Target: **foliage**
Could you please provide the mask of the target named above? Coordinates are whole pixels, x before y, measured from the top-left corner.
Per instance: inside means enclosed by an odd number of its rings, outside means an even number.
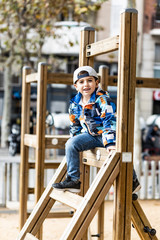
[[[0,35],[1,39],[0,46],[0,53],[2,57],[1,59],[5,60],[5,56],[9,56],[12,58],[11,61],[16,60],[16,63],[20,63],[22,65],[26,63],[31,63],[31,57],[36,57],[38,62],[41,58],[42,54],[41,50],[46,36],[52,36],[53,38],[57,38],[55,28],[55,22],[59,20],[62,15],[67,20],[71,14],[73,18],[71,19],[79,22],[85,19],[92,12],[96,12],[100,7],[104,0],[95,1],[73,0],[32,0],[1,0],[0,9]]]

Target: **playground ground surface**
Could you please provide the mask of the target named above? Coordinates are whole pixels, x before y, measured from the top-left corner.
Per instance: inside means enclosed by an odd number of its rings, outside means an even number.
[[[1,236],[0,238],[4,240],[15,240],[17,237],[19,231],[18,227],[19,223],[19,215],[17,209],[13,209],[13,205],[12,204],[12,209],[10,208],[0,208],[0,230]],[[153,228],[155,228],[157,232],[157,236],[159,240],[160,238],[160,200],[139,200],[140,203],[145,213]],[[44,231],[44,235],[43,239],[46,240],[59,240],[67,224],[69,223],[70,219],[57,219],[53,218],[55,219],[46,219],[43,226]],[[105,204],[105,231],[104,235],[106,240],[108,240],[112,239],[112,230],[113,208],[113,201],[106,201]],[[96,228],[96,217],[95,217],[92,222],[90,228],[90,230],[92,234],[96,234],[97,233]],[[131,234],[131,238],[132,240],[136,240],[140,239],[135,229],[132,226]],[[55,210],[60,210],[63,206],[59,203],[55,205]],[[91,239],[99,239],[95,237]],[[64,209],[67,210],[69,209]]]

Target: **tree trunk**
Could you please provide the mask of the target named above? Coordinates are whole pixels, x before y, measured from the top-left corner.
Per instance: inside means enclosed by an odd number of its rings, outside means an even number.
[[[10,131],[10,127],[11,113],[11,103],[12,95],[11,78],[11,62],[10,62],[5,65],[4,76],[4,94],[3,111],[2,117],[1,132],[1,147],[3,147],[3,148],[7,147],[8,136]]]

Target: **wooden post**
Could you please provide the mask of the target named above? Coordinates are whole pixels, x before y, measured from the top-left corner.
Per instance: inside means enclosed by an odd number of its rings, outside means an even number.
[[[109,70],[107,66],[105,65],[101,65],[99,68],[100,82],[101,88],[105,91],[107,91],[107,88],[109,84],[109,73],[108,75]]]
[[[46,101],[47,81],[47,64],[43,63],[39,63],[38,68],[38,73],[37,92],[37,118],[36,123],[37,121],[36,130],[37,144],[35,152],[36,155],[35,166],[36,179],[35,180],[35,202],[39,202],[38,201],[42,194],[44,190],[44,171],[45,151],[45,128],[46,108]],[[37,234],[38,239],[42,239],[42,227],[39,232]]]
[[[86,48],[87,45],[93,43],[95,39],[95,29],[91,27],[84,27],[82,31],[81,32],[81,38],[80,47],[79,62],[79,66],[85,66],[87,65],[93,67],[94,59],[94,57],[87,57]]]
[[[27,208],[28,188],[28,159],[29,149],[28,147],[24,145],[24,137],[26,133],[29,133],[29,128],[30,108],[30,84],[27,84],[26,81],[26,77],[29,73],[30,75],[31,70],[29,67],[25,67],[23,68],[22,79],[22,100],[21,119],[21,154],[20,173],[20,196],[19,194],[20,202],[19,214],[20,218],[20,229],[22,228],[27,218]]]
[[[90,57],[90,58],[87,57],[86,48],[87,45],[93,43],[95,39],[95,29],[91,27],[84,27],[82,31],[81,32],[81,39],[79,57],[79,66],[89,66],[93,67],[94,61],[94,57]],[[80,154],[80,162],[81,176],[83,185],[81,187],[81,195],[84,196],[87,191],[89,187],[89,179],[90,167],[82,164],[83,159],[82,158],[82,154]],[[87,232],[86,233],[83,237],[83,240],[87,239]]]
[[[133,151],[134,129],[134,117],[135,97],[136,75],[136,53],[137,31],[137,10],[133,9],[127,9],[121,13],[121,28],[119,48],[119,58],[118,81],[117,108],[117,135],[116,152],[122,152],[121,167],[119,176],[116,181],[115,202],[115,211],[113,231],[113,239],[115,240],[130,239],[131,223],[132,196],[133,166]]]
[[[47,65],[44,63],[39,63],[38,68],[38,73],[37,92],[37,119],[36,134],[37,138],[36,155],[36,175],[35,194],[35,201],[37,202],[39,199],[44,189],[44,169],[45,149],[45,128],[46,108],[46,97],[47,77]]]

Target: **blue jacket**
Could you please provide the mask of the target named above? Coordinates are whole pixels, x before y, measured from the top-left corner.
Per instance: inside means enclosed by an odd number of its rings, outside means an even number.
[[[70,123],[70,132],[71,136],[74,136],[81,133],[86,132],[92,135],[93,136],[102,135],[102,138],[104,146],[115,144],[116,138],[116,122],[115,113],[116,109],[115,105],[111,100],[108,93],[99,88],[92,93],[90,100],[84,107],[81,103],[81,97],[82,97],[81,93],[77,93],[77,95],[71,99],[70,104],[69,111]]]

